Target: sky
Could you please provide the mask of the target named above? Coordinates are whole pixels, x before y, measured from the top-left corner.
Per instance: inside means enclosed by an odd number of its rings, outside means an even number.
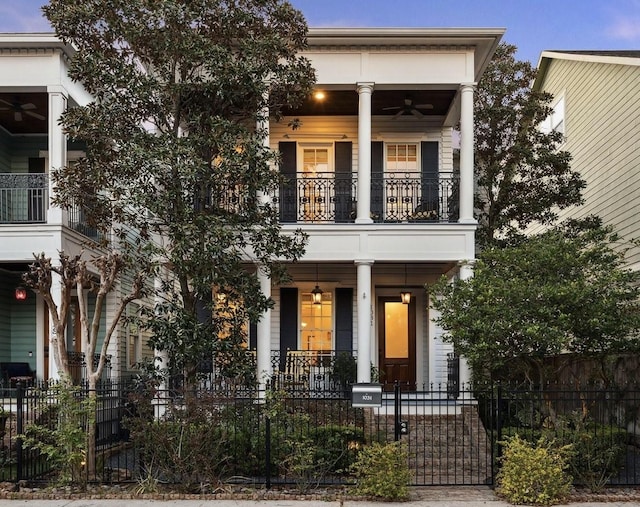
[[[609,50],[631,49],[640,50],[640,0],[289,0],[302,11],[311,27],[407,27],[506,28],[503,40],[518,47],[517,58],[537,64],[541,51],[554,49]],[[47,0],[0,0],[0,32],[50,32],[51,28],[41,14],[40,8]]]

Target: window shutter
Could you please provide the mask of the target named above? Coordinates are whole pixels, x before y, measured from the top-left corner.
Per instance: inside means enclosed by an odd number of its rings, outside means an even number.
[[[296,175],[297,169],[296,150],[297,152],[296,142],[287,141],[283,141],[279,143],[279,149],[281,156],[280,172],[284,177],[285,181],[280,189],[279,196],[280,221],[285,222],[295,222],[297,219],[297,202],[296,193],[297,186]]]
[[[371,197],[370,210],[374,221],[384,221],[383,213],[384,207],[383,197],[384,195],[384,155],[383,142],[379,141],[375,141],[371,143]]]
[[[335,288],[336,306],[335,313],[336,339],[335,343],[336,353],[343,352],[347,352],[351,353],[353,350],[353,288]]]
[[[429,212],[434,212],[434,220],[440,216],[439,193],[439,169],[438,165],[439,161],[439,149],[438,142],[421,142],[421,154],[422,158],[421,165],[421,194],[420,203],[416,211]]]
[[[286,350],[296,350],[298,341],[298,288],[293,288],[284,287],[280,289],[280,370],[284,371],[285,367],[286,355]]]
[[[352,193],[352,142],[335,142],[335,222],[346,222],[353,221],[352,212],[353,212]]]

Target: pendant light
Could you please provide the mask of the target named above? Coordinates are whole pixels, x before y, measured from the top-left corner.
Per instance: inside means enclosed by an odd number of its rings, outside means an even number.
[[[15,289],[15,294],[14,292],[15,299],[19,301],[23,301],[27,299],[27,291],[24,287],[20,286],[16,288]]]
[[[319,288],[318,279],[318,265],[316,262],[316,284],[314,288],[311,292],[312,296],[313,304],[318,305],[322,303],[322,297],[323,291]]]
[[[411,300],[412,293],[408,290],[407,285],[407,266],[405,262],[404,269],[404,273],[405,277],[404,282],[404,287],[405,287],[400,293],[401,298],[401,302],[404,304],[410,304]]]

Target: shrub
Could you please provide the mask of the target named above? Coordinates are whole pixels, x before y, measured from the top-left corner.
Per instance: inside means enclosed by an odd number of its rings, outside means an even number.
[[[598,424],[584,419],[581,414],[577,413],[560,418],[554,433],[556,440],[562,445],[570,445],[572,449],[572,456],[569,461],[570,471],[574,478],[575,483],[587,487],[593,492],[600,491],[607,483],[611,477],[617,473],[623,465],[626,449],[627,435],[626,431],[615,426]]]
[[[351,469],[356,479],[355,494],[380,498],[386,500],[403,500],[408,498],[408,485],[410,478],[410,474],[406,447],[399,442],[383,444],[374,443],[361,449],[356,460]]]
[[[47,463],[56,474],[56,483],[62,485],[77,484],[83,488],[86,484],[87,478],[85,461],[88,447],[87,428],[95,423],[95,400],[86,396],[80,387],[71,385],[63,381],[53,387],[51,394],[58,404],[47,407],[34,424],[27,426],[23,435],[18,436],[22,439],[24,448],[35,451],[46,458]]]
[[[517,435],[504,442],[503,454],[501,460],[502,466],[497,476],[497,484],[496,493],[511,503],[516,504],[526,504],[549,505],[559,502],[569,493],[572,479],[567,472],[568,465],[567,458],[570,451],[569,447],[559,447],[552,442],[541,439],[535,444],[525,441]]]

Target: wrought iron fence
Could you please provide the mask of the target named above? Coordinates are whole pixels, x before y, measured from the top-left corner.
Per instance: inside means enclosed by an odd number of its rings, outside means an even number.
[[[71,351],[67,351],[68,364],[71,372],[71,376],[74,383],[79,384],[82,380],[86,379],[87,373],[86,366],[86,356],[84,352]],[[111,366],[111,355],[107,355],[105,359],[105,365],[102,374],[101,380],[109,380],[111,377],[112,364]],[[98,365],[100,358],[100,354],[94,354],[93,363],[94,369]]]
[[[531,386],[482,385],[462,386],[457,399],[452,399],[447,384],[413,392],[401,391],[399,385],[393,392],[385,392],[380,407],[353,408],[346,392],[335,391],[330,397],[312,397],[301,392],[276,389],[260,392],[225,393],[197,386],[186,389],[166,389],[154,382],[102,381],[96,393],[96,464],[82,469],[86,480],[102,482],[127,482],[153,477],[164,482],[193,486],[220,481],[234,481],[241,477],[253,484],[295,483],[302,486],[349,481],[348,469],[362,446],[375,442],[403,441],[407,447],[413,485],[459,485],[492,484],[498,468],[502,442],[515,433],[533,441],[543,436],[574,445],[581,464],[589,461],[605,470],[606,483],[613,485],[640,485],[640,410],[640,388],[636,386],[546,386],[542,389]],[[4,413],[0,468],[0,480],[42,480],[51,469],[43,455],[22,447],[20,436],[32,425],[45,425],[55,437],[57,395],[50,385],[42,383],[31,386],[2,387],[0,400]],[[590,478],[575,474],[578,484]],[[85,384],[79,396],[88,396]],[[594,459],[605,455],[608,461]]]
[[[46,211],[48,207],[48,175],[39,173],[28,174],[2,173],[0,177],[0,223],[46,223]]]

